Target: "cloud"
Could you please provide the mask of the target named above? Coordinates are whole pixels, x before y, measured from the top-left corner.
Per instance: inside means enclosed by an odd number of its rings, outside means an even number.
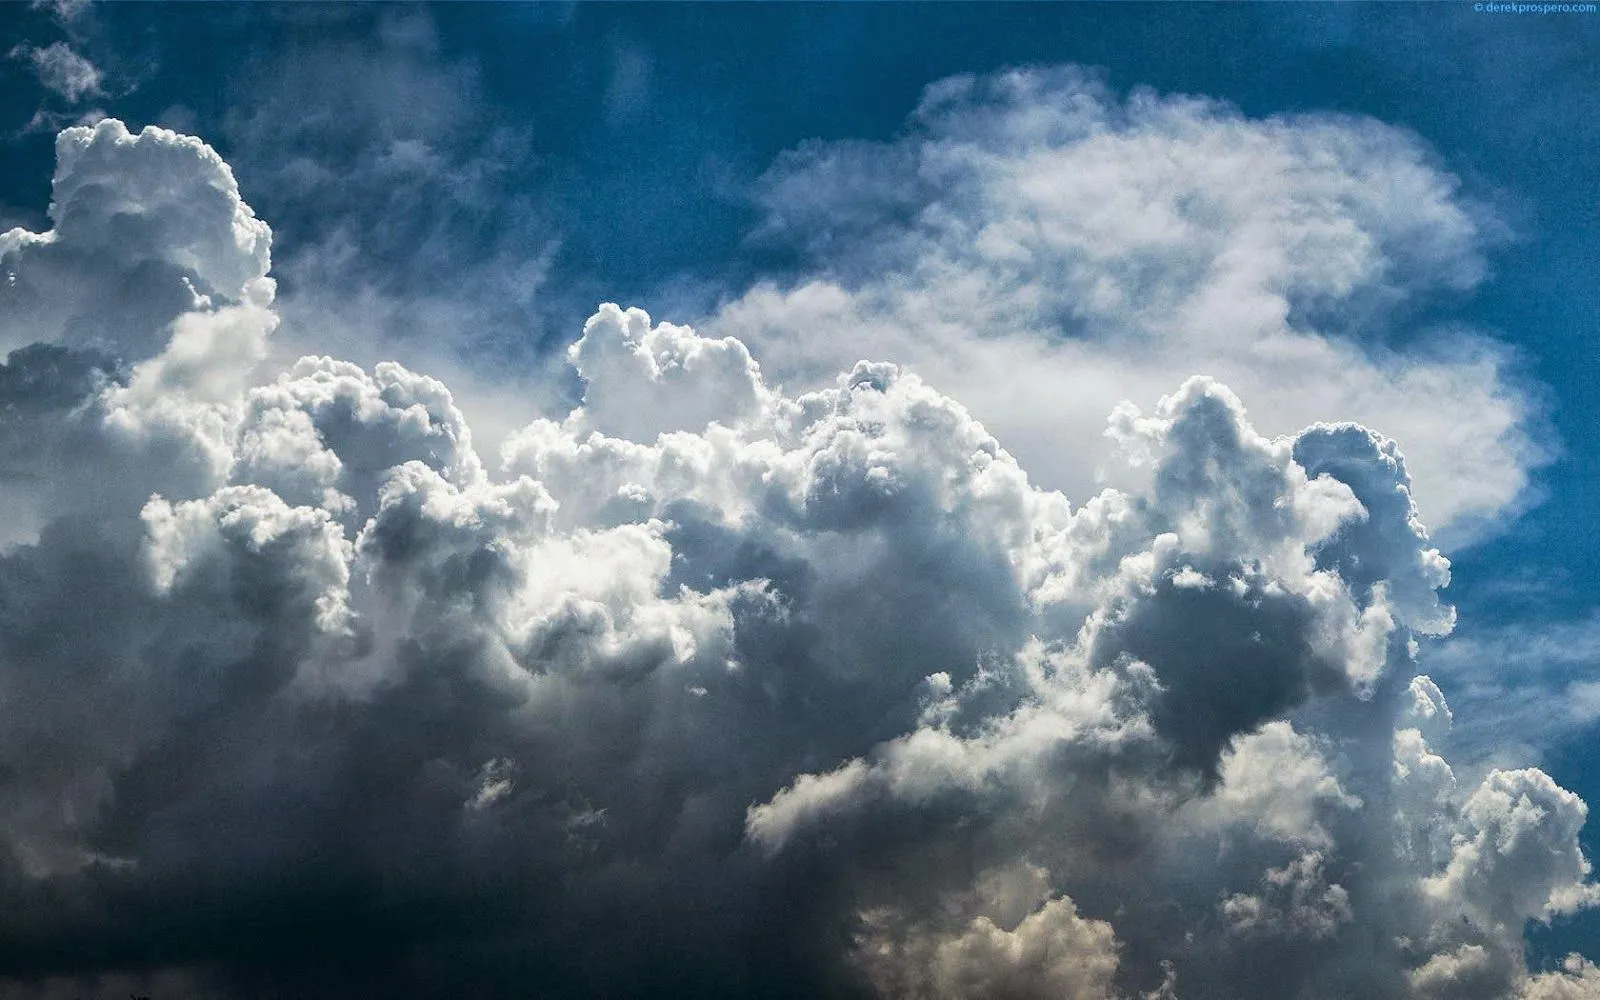
[[[1238,823],[1248,824],[1256,836],[1316,848],[1330,846],[1334,841],[1322,818],[1330,809],[1351,810],[1362,808],[1363,802],[1343,789],[1323,751],[1311,738],[1297,733],[1289,723],[1278,720],[1234,741],[1221,760],[1221,785],[1215,794],[1190,806],[1190,816],[1221,828]]]
[[[227,451],[235,396],[265,352],[278,318],[272,307],[276,283],[269,277],[271,231],[241,198],[231,168],[210,148],[196,139],[153,127],[131,134],[121,122],[109,119],[96,125],[68,128],[57,138],[49,231],[39,234],[18,228],[0,234],[0,306],[8,320],[0,330],[18,403],[36,417],[8,422],[3,431],[11,478],[9,536],[27,538],[51,515],[104,512],[179,484],[220,486],[231,458]]]
[[[1441,641],[1426,644],[1421,652],[1422,662],[1461,711],[1446,744],[1453,754],[1480,767],[1514,767],[1517,761],[1535,760],[1567,742],[1581,739],[1600,719],[1600,692],[1593,675],[1600,660],[1600,623],[1591,617],[1556,621],[1528,620],[1490,627],[1470,627]]]
[[[975,413],[911,367],[856,357],[813,389],[780,386],[747,343],[602,304],[567,353],[583,395],[561,418],[532,420],[486,460],[469,418],[472,392],[391,361],[363,364],[319,353],[279,363],[285,320],[270,269],[273,233],[242,199],[229,167],[200,140],[108,122],[62,133],[50,230],[0,235],[1,307],[18,342],[0,372],[0,494],[31,521],[0,555],[0,884],[0,990],[111,993],[156,983],[207,995],[956,997],[1545,997],[1588,988],[1586,959],[1538,973],[1524,959],[1522,928],[1594,903],[1580,799],[1532,767],[1458,778],[1443,751],[1467,709],[1418,672],[1417,641],[1456,626],[1439,594],[1450,570],[1411,498],[1424,489],[1400,444],[1362,425],[1326,422],[1274,437],[1258,430],[1240,397],[1212,376],[1178,377],[1162,396],[1113,401],[1091,446],[1063,436],[1057,465],[1098,463],[1111,484],[1078,503],[1043,486]],[[1429,280],[1469,281],[1470,253]]]
[[[83,14],[90,6],[93,0],[30,0],[29,5],[31,9],[49,9],[58,20],[69,23]]]
[[[86,97],[102,96],[103,74],[95,65],[64,42],[57,41],[45,47],[17,46],[10,51],[9,56],[14,59],[22,59],[29,62],[43,87],[72,104],[76,104]],[[82,5],[60,4],[54,8],[63,20],[73,18]]]
[[[1352,918],[1348,894],[1341,885],[1328,885],[1321,869],[1322,857],[1312,852],[1281,868],[1268,870],[1261,880],[1259,895],[1235,894],[1222,903],[1222,913],[1232,932],[1239,935],[1282,934],[1318,939],[1332,936]]]
[[[195,306],[198,300],[239,301],[254,296],[270,300],[271,231],[241,199],[232,171],[213,150],[196,139],[151,126],[134,135],[118,120],[108,119],[96,125],[65,129],[57,136],[49,231],[40,235],[19,228],[0,234],[6,284],[0,292],[9,319],[6,334],[8,348],[43,340],[96,347],[133,361],[145,359],[163,347],[166,325]]]
[[[1025,871],[1018,877],[992,877],[976,889],[979,912],[963,927],[942,931],[923,926],[901,914],[880,911],[863,915],[862,960],[880,995],[926,999],[982,996],[1029,998],[1055,997],[1092,1000],[1111,996],[1117,964],[1116,944],[1110,924],[1081,918],[1068,897],[1045,898],[1018,920],[1003,911],[1017,907],[1016,896],[1032,882],[1036,893],[1048,887],[1048,873]]]
[[[485,363],[489,355],[532,367],[535,360],[528,346],[543,334],[546,273],[560,241],[527,177],[538,175],[528,120],[495,112],[482,74],[472,57],[447,55],[432,19],[425,11],[322,10],[323,30],[260,46],[239,69],[222,126],[238,170],[257,184],[258,204],[275,222],[285,346],[371,364],[389,359],[446,371],[479,384],[514,382],[512,366]],[[518,405],[520,420],[533,415],[509,392],[497,406],[480,406],[482,423],[503,406]],[[344,95],[337,114],[326,110],[321,98],[330,92]],[[310,16],[284,10],[282,17]]]
[[[240,176],[252,180],[256,203],[275,225],[274,266],[282,328],[273,340],[274,362],[286,368],[302,355],[329,355],[370,368],[389,360],[448,381],[474,426],[479,444],[489,449],[537,415],[567,411],[570,382],[558,346],[571,339],[572,318],[586,316],[593,298],[575,304],[550,287],[549,276],[562,242],[540,185],[545,170],[535,155],[538,136],[526,117],[497,111],[491,85],[472,56],[450,51],[427,11],[346,7],[309,14],[301,8],[276,10],[274,17],[322,19],[316,32],[292,31],[256,47],[234,75],[220,129]],[[343,94],[338,113],[323,113],[325,94]]]
[[[1560,969],[1535,976],[1527,985],[1520,996],[1522,1000],[1589,1000],[1600,995],[1600,968],[1576,953],[1566,957]]]
[[[1469,293],[1489,271],[1484,254],[1503,230],[1486,206],[1473,202],[1416,136],[1369,119],[1318,114],[1250,118],[1217,101],[1138,90],[1122,97],[1086,70],[1062,66],[951,78],[928,87],[900,137],[890,142],[809,142],[787,153],[767,172],[757,200],[767,219],[756,242],[792,250],[801,261],[793,278],[764,281],[722,306],[706,325],[750,344],[775,379],[806,386],[864,355],[904,364],[964,400],[1044,484],[1087,499],[1118,469],[1097,439],[1103,415],[1126,396],[1149,399],[1197,371],[1214,375],[1248,399],[1257,423],[1274,435],[1319,421],[1354,420],[1394,437],[1419,475],[1415,494],[1429,522],[1456,542],[1478,537],[1523,502],[1529,471],[1549,459],[1534,397],[1522,391],[1512,350],[1470,330],[1430,331],[1425,322],[1430,302]]]

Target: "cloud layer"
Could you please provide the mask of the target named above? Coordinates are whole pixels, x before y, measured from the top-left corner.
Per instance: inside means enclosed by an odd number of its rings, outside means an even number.
[[[0,234],[0,301],[15,348],[0,372],[0,491],[26,516],[0,560],[0,881],[0,990],[25,997],[152,989],[213,995],[1553,998],[1596,996],[1593,964],[1529,971],[1522,930],[1597,901],[1577,838],[1587,806],[1537,769],[1500,769],[1469,785],[1437,751],[1452,715],[1440,688],[1415,672],[1413,637],[1449,632],[1448,565],[1421,523],[1402,447],[1360,424],[1319,422],[1279,437],[1258,432],[1239,397],[1214,377],[1174,377],[1163,395],[1107,403],[1091,443],[1064,425],[1051,452],[1060,478],[1121,483],[1080,500],[1040,486],[974,414],[910,368],[852,357],[816,390],[795,393],[774,385],[747,344],[602,305],[567,354],[585,387],[581,406],[531,423],[486,460],[448,387],[405,367],[310,356],[276,369],[269,229],[242,200],[228,165],[198,139],[107,121],[61,134],[49,232]],[[1373,258],[1228,276],[1226,246],[1198,249],[1210,276],[1171,293],[1200,317],[1221,273],[1251,317],[1405,291]],[[969,94],[1002,81],[936,90],[923,115],[949,125],[950,170],[979,149],[1025,151],[1064,128],[1148,147],[1138,129],[1094,129],[1105,108],[1050,91],[1066,120],[973,113]],[[1384,261],[1426,245],[1430,282],[1469,285],[1480,268],[1447,197],[1385,236]],[[1467,380],[1495,410],[1484,454],[1515,454],[1517,415],[1493,368],[1399,366]],[[1307,223],[1307,240],[1344,240],[1343,220],[1373,218],[1435,176],[1419,166],[1368,186],[1418,185]],[[1109,322],[1134,300],[1068,267],[1056,304]],[[1216,109],[1151,99],[1116,113],[1200,130]],[[1236,121],[1268,165],[1282,150]],[[1355,350],[1296,333],[1293,350]],[[1359,352],[1357,375],[1400,392]],[[901,292],[931,291],[917,259]]]

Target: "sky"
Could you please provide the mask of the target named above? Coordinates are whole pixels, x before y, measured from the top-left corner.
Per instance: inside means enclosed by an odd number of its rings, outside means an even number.
[[[0,7],[0,720],[0,997],[543,997],[1600,998],[1600,833],[1585,803],[1600,801],[1600,503],[1600,198],[1600,13],[1448,3],[107,4],[65,0]]]

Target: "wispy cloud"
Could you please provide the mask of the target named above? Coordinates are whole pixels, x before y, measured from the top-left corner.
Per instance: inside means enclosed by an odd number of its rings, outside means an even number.
[[[1536,759],[1593,730],[1600,721],[1600,616],[1552,621],[1534,618],[1491,629],[1465,628],[1462,633],[1429,645],[1421,662],[1462,710],[1463,723],[1455,728],[1451,741],[1461,754],[1491,764],[1513,759]]]
[[[94,0],[29,0],[29,8],[37,10],[49,10],[55,17],[64,22],[71,23],[88,11]]]
[[[31,64],[42,86],[69,102],[75,104],[86,98],[102,96],[103,74],[96,66],[65,42],[58,41],[43,47],[23,45],[13,48],[8,55],[12,58],[24,60]]]

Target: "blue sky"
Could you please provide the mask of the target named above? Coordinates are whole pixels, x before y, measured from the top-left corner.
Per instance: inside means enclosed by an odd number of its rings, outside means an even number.
[[[1448,745],[1464,782],[1492,766],[1538,765],[1589,803],[1600,801],[1600,619],[1593,596],[1600,584],[1600,198],[1600,97],[1594,85],[1600,14],[1484,14],[1468,3],[1098,4],[464,4],[428,6],[95,4],[82,9],[12,5],[0,12],[0,228],[46,232],[57,129],[106,116],[198,136],[231,165],[241,196],[269,226],[285,356],[314,348],[369,366],[389,356],[450,383],[481,441],[497,444],[537,415],[558,420],[597,379],[573,375],[566,354],[601,301],[746,342],[768,379],[798,393],[876,350],[968,405],[1037,480],[1083,505],[1105,457],[1055,458],[1103,422],[1106,408],[1051,417],[1048,360],[1083,373],[1126,372],[1123,395],[1149,414],[1179,369],[1222,377],[1268,434],[1294,433],[1303,422],[1385,415],[1416,476],[1421,516],[1450,561],[1454,632],[1423,641],[1419,662],[1457,712]],[[1040,154],[1067,156],[1057,177],[1094,176],[1093,138],[1012,141],[1042,112],[1079,97],[1097,107],[1086,130],[1143,142],[1203,132],[1295,164],[1208,179],[1227,227],[1253,234],[1252,198],[1335,205],[1310,245],[1375,255],[1346,285],[1294,260],[1258,279],[1249,260],[1214,301],[1196,291],[1184,314],[1206,333],[1160,332],[1166,314],[1081,307],[1084,288],[1061,276],[1102,251],[1077,245],[1019,279],[998,256],[974,264],[964,249],[989,222],[1050,226],[1035,201],[1006,202],[998,191]],[[1222,301],[1239,287],[1285,305],[1284,326],[1346,361],[1307,362],[1292,385],[1249,368]],[[1540,963],[1600,939],[1593,909],[1531,932]],[[70,95],[51,83],[39,54],[61,41],[99,74]],[[1140,286],[1152,301],[1188,280],[1165,275],[1189,257],[1178,246]],[[1018,320],[1002,300],[1037,294],[1046,305]],[[1034,72],[1022,94],[992,83],[1016,67]],[[995,344],[993,370],[953,360]],[[661,431],[703,428],[667,406]],[[975,89],[940,98],[941,81],[967,76]],[[820,308],[805,290],[837,291],[844,306]],[[965,279],[1002,293],[961,298]],[[1600,829],[1581,834],[1589,857],[1600,852]],[[595,394],[587,402],[595,427],[609,426]],[[1017,373],[1014,406],[995,375]],[[975,334],[925,332],[943,320]],[[1141,119],[1142,94],[1166,109]],[[1236,253],[1271,257],[1249,240]]]

